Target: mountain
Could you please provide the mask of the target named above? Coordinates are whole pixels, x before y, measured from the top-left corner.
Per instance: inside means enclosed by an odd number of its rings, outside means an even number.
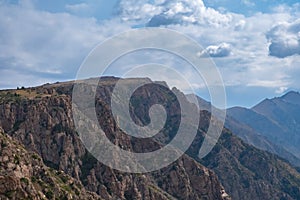
[[[299,181],[300,175],[293,167],[284,160],[277,156],[268,152],[260,150],[246,143],[231,133],[228,129],[224,129],[219,141],[210,154],[203,159],[198,161],[207,167],[213,170],[218,176],[226,191],[231,195],[233,199],[300,199]],[[199,143],[195,142],[191,148],[195,148],[194,153],[199,147]],[[196,154],[190,153],[191,156],[197,159]],[[206,130],[204,126],[203,130]]]
[[[1,91],[0,118],[0,124],[6,133],[16,140],[20,141],[28,151],[36,152],[42,159],[45,164],[52,169],[62,171],[82,183],[87,191],[94,192],[98,194],[102,199],[219,199],[230,199],[214,173],[185,154],[172,164],[160,170],[151,173],[137,174],[124,173],[110,168],[97,161],[86,149],[79,137],[75,129],[72,114],[71,105],[73,82],[65,82],[67,83],[48,84],[39,87],[26,89]],[[141,143],[127,136],[118,127],[113,119],[109,104],[110,100],[110,96],[114,85],[118,79],[114,78],[105,78],[101,80],[98,88],[97,107],[99,114],[99,122],[103,125],[107,135],[114,144],[125,148],[130,151],[142,152],[143,150],[150,151],[160,146],[157,142],[149,140]],[[88,84],[85,89],[88,91],[90,87]],[[132,81],[128,79],[128,84]],[[110,159],[119,159],[113,157]]]
[[[264,150],[277,155],[287,160],[295,166],[300,166],[300,159],[280,145],[273,142],[272,137],[270,133],[279,132],[280,128],[276,126],[273,122],[269,120],[264,116],[253,111],[249,109],[241,107],[234,107],[226,110],[225,128],[227,128],[240,138],[247,143],[256,147],[259,149]],[[212,104],[199,97],[197,95],[198,105],[198,109],[205,110],[210,112]],[[264,129],[265,126],[269,126],[270,130],[273,129],[269,133],[268,131],[264,134],[259,133]],[[194,95],[189,94],[191,95],[187,95],[187,98],[191,100]],[[217,108],[214,109],[218,110]]]
[[[250,109],[238,107],[228,109],[228,115],[232,117],[241,123],[246,125],[250,127],[256,131],[260,135],[264,137],[274,144],[281,147],[285,150],[291,153],[299,159],[300,157],[300,147],[299,149],[300,135],[298,134],[300,131],[300,93],[292,91],[284,95],[283,96],[271,99],[266,99],[261,102]],[[284,158],[289,159],[288,156]]]
[[[300,199],[300,175],[289,163],[275,155],[248,145],[225,128],[217,144],[208,156],[202,159],[198,159],[198,153],[206,134],[207,129],[210,123],[211,115],[208,111],[199,111],[200,119],[197,134],[192,144],[185,154],[172,164],[160,170],[148,173],[138,173],[134,174],[121,172],[110,168],[97,161],[86,149],[82,143],[75,128],[72,113],[72,97],[73,82],[47,84],[39,87],[16,90],[8,90],[0,91],[0,125],[9,136],[23,144],[26,150],[36,152],[42,159],[43,163],[53,170],[61,171],[79,181],[87,191],[97,193],[102,199],[231,199]],[[189,102],[181,92],[175,88],[171,90],[165,87],[160,87],[154,82],[136,90],[130,102],[130,114],[135,123],[142,125],[149,123],[149,107],[160,102],[166,109],[167,117],[166,124],[160,132],[153,137],[145,139],[136,138],[128,135],[119,127],[113,116],[110,103],[113,90],[119,78],[107,77],[100,79],[95,100],[96,110],[97,118],[107,137],[112,143],[128,151],[135,152],[149,152],[160,148],[173,139],[181,119],[179,112],[178,101],[170,94],[175,93],[181,97],[188,110],[196,110],[195,104]],[[82,82],[82,97],[91,90],[91,85]],[[125,79],[123,85],[130,84],[141,79]],[[213,117],[213,123],[219,123],[217,119]],[[112,157],[111,160],[117,160],[117,157]]]
[[[28,152],[21,143],[11,138],[11,137],[4,133],[2,128],[0,128],[0,164],[1,168],[0,173],[0,199],[54,199],[101,199],[96,193],[88,192],[79,181],[67,175],[62,171],[58,171],[45,166],[40,156],[33,152]]]

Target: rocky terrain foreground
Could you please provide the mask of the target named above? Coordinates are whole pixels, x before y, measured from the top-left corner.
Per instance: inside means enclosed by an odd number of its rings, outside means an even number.
[[[63,172],[45,166],[40,156],[33,152],[28,152],[20,142],[14,140],[8,135],[4,133],[2,128],[0,128],[0,199],[51,199],[55,198],[62,199],[101,199],[100,196],[95,193],[86,190],[79,181],[67,175]]]

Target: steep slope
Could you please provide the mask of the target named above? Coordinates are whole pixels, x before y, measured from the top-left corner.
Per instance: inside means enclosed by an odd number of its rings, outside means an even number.
[[[203,161],[203,164],[215,171],[226,189],[233,198],[238,199],[300,199],[300,176],[298,172],[283,160],[271,154],[257,149],[244,143],[234,136],[229,134],[223,134],[218,145],[214,149]]]
[[[54,169],[46,167],[42,161],[41,157],[35,153],[27,151],[22,144],[14,140],[9,136],[3,132],[2,128],[0,126],[0,199],[54,199],[100,199],[100,197],[94,193],[90,192],[87,192],[80,182],[67,175],[63,172],[54,170]]]
[[[287,162],[276,156],[270,153],[257,149],[250,145],[248,145],[233,135],[231,133],[228,129],[224,129],[221,137],[218,143],[210,154],[202,160],[198,159],[198,153],[209,124],[211,116],[209,112],[203,110],[200,115],[199,131],[192,145],[186,153],[199,162],[212,169],[217,173],[222,183],[233,199],[300,199],[300,174],[291,166]],[[139,95],[143,97],[140,101],[145,102],[149,97],[143,95]],[[176,115],[175,120],[179,121],[179,117]],[[167,137],[172,137],[172,134],[165,136]],[[167,138],[166,141],[167,141],[171,138]]]
[[[264,150],[277,155],[287,160],[295,166],[300,166],[300,159],[280,145],[274,142],[273,133],[279,133],[281,129],[275,124],[264,116],[249,109],[240,107],[235,107],[227,109],[226,114],[225,127],[232,131],[232,133],[236,135],[240,138],[245,142],[254,146],[259,149]],[[199,109],[208,111],[210,112],[211,108],[211,104],[203,99],[197,96],[198,104]],[[264,132],[264,127],[269,126],[270,132]],[[188,99],[191,95],[187,95]],[[261,134],[262,131],[265,134]],[[236,118],[233,116],[238,116]]]
[[[187,153],[195,159],[216,171],[225,188],[234,199],[298,199],[300,194],[300,178],[299,173],[283,160],[278,157],[266,152],[258,150],[251,146],[244,143],[239,139],[235,137],[226,129],[224,130],[220,141],[214,150],[207,159],[201,160],[197,159],[197,154],[201,145],[209,124],[210,114],[207,112],[201,112],[199,131],[197,136],[193,144]],[[144,102],[142,106],[143,107],[137,110],[143,110],[142,108],[146,107],[145,111],[150,109],[146,102],[150,97],[147,92],[138,94],[140,102]],[[166,136],[165,141],[169,141],[173,135],[171,131]],[[180,119],[178,115],[174,115],[173,121],[178,123]],[[142,115],[139,117],[141,121],[148,116]],[[176,113],[176,108],[171,110]],[[171,90],[176,94],[177,90]],[[277,171],[274,173],[268,174],[273,171]],[[239,151],[240,148],[244,151]],[[216,151],[215,149],[220,149]]]
[[[300,175],[296,170],[283,160],[273,154],[257,149],[252,146],[247,144],[235,136],[225,128],[221,137],[211,153],[203,159],[198,161],[216,172],[221,182],[232,197],[234,199],[300,199]],[[188,154],[197,159],[197,153],[201,143],[201,136],[198,136],[191,147]],[[202,117],[203,120],[200,126],[204,133],[207,128],[208,117]],[[207,116],[204,111],[203,116]]]
[[[228,114],[234,118],[238,121],[243,123],[249,126],[261,135],[263,136],[273,143],[279,146],[293,154],[300,159],[300,149],[298,145],[300,141],[300,135],[298,134],[300,130],[300,100],[300,94],[292,91],[286,94],[281,97],[270,99],[266,99],[250,109],[242,108],[232,108],[228,110]]]
[[[82,182],[86,189],[90,191],[95,192],[103,199],[228,199],[228,195],[225,192],[214,173],[192,159],[186,155],[182,156],[179,160],[167,167],[153,173],[141,174],[136,174],[122,173],[105,166],[96,160],[85,148],[75,130],[72,116],[71,103],[71,97],[73,82],[61,83],[22,90],[6,91],[1,91],[0,120],[0,124],[7,133],[24,144],[27,149],[37,152],[48,166],[55,169],[63,171],[69,175]],[[140,152],[144,150],[150,150],[159,147],[159,143],[148,141],[143,143],[133,140],[125,135],[117,126],[112,116],[108,102],[114,85],[117,79],[113,78],[105,78],[101,82],[98,88],[97,107],[99,114],[99,122],[103,125],[108,137],[116,145],[124,147],[128,150],[134,150]]]
[[[75,130],[71,109],[71,97],[73,85],[71,82],[44,86],[18,91],[2,91],[2,96],[0,108],[0,124],[8,134],[22,142],[26,147],[39,153],[47,165],[63,171],[81,181],[87,190],[97,192],[103,199],[173,199],[227,199],[228,197],[214,173],[203,166],[204,164],[215,171],[225,188],[233,199],[299,199],[300,179],[298,172],[287,163],[278,157],[250,146],[231,134],[228,130],[224,129],[220,140],[208,157],[202,160],[197,159],[197,155],[209,123],[210,116],[209,112],[201,112],[201,118],[198,133],[191,147],[187,152],[194,160],[185,155],[169,166],[155,172],[144,174],[129,174],[113,170],[96,161],[86,150],[80,140]],[[158,87],[150,85],[144,88],[137,90],[136,95],[132,100],[130,108],[132,116],[136,123],[143,125],[149,122],[148,110],[151,105],[160,102],[168,108],[169,118],[163,130],[153,138],[149,140],[142,140],[128,136],[119,128],[112,116],[110,105],[110,97],[115,84],[118,79],[114,78],[103,78],[98,86],[95,104],[97,108],[98,119],[108,138],[116,145],[127,150],[136,152],[151,151],[161,147],[162,143],[168,143],[174,136],[180,118],[176,101],[166,93]],[[189,104],[188,109],[196,109],[194,104]],[[181,93],[177,89],[172,89],[172,93]],[[136,80],[128,78],[127,83]],[[89,91],[88,84],[84,90]]]
[[[281,129],[277,124],[265,116],[253,110],[245,108],[239,107],[234,107],[229,109],[228,110],[228,115],[253,128],[253,129],[269,138],[270,138],[271,142],[275,140],[275,135],[280,133]],[[236,117],[239,116],[238,118]]]

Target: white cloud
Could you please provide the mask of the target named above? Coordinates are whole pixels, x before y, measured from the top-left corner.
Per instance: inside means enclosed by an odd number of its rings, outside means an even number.
[[[246,21],[244,20],[239,20],[235,25],[235,29],[236,31],[240,31],[243,30],[246,24]]]
[[[119,5],[119,10],[120,10],[117,17],[120,16],[123,21],[127,21],[138,20],[145,24],[151,17],[151,16],[156,15],[162,12],[163,6],[160,5],[160,2],[155,2],[154,5],[149,3],[146,2],[148,1],[126,1],[122,0]]]
[[[246,85],[249,86],[253,86],[251,87],[256,86],[263,87],[272,88],[278,88],[276,87],[283,88],[287,88],[283,86],[280,85],[284,85],[287,83],[285,83],[280,80],[254,80],[254,81]],[[278,91],[277,89],[275,90]]]
[[[270,42],[269,51],[269,52],[271,56],[275,56],[279,58],[283,58],[289,56],[295,55],[296,54],[300,54],[300,20],[297,20],[291,23],[286,23],[288,22],[281,23],[275,26],[268,32],[266,36]]]
[[[274,92],[278,94],[282,94],[286,92],[288,88],[286,87],[280,87]]]
[[[150,0],[137,1],[139,2],[122,0],[120,4],[121,16],[123,20],[136,20],[144,24],[154,27],[175,24],[189,24],[208,25],[219,26],[228,25],[231,21],[231,15],[227,14],[223,14],[211,8],[207,8],[204,4],[202,0],[192,0],[186,1],[182,0],[178,1],[156,1],[152,4]]]
[[[1,76],[0,87],[8,87],[17,85],[38,84],[47,81],[54,81],[74,78],[77,69],[84,58],[95,45],[114,34],[127,30],[134,26],[164,26],[186,34],[200,43],[213,58],[222,73],[225,85],[235,87],[254,87],[267,88],[275,92],[284,91],[285,88],[299,88],[300,64],[299,45],[299,5],[291,6],[279,6],[270,13],[257,13],[246,16],[241,14],[222,12],[205,6],[202,0],[181,0],[177,1],[155,0],[143,0],[137,1],[121,0],[117,13],[112,20],[106,21],[97,20],[90,16],[95,16],[99,8],[105,9],[103,2],[93,0],[65,6],[67,13],[52,13],[35,9],[31,0],[24,0],[16,5],[10,5],[2,2],[0,8],[0,72]]]
[[[142,23],[146,24],[149,19],[152,26],[159,26],[163,25],[167,27],[189,35],[203,46],[206,47],[205,52],[211,55],[222,73],[224,81],[227,86],[232,86],[239,87],[243,86],[268,88],[274,91],[279,88],[290,87],[290,85],[299,82],[293,71],[296,65],[291,63],[290,58],[282,60],[275,57],[268,56],[268,52],[269,42],[265,35],[272,27],[276,23],[280,21],[291,21],[297,18],[296,12],[291,13],[289,9],[281,10],[271,13],[258,13],[248,16],[232,13],[221,13],[211,8],[206,7],[202,1],[191,1],[187,4],[181,4],[190,9],[189,3],[198,3],[197,9],[193,9],[193,13],[188,13],[189,10],[182,7],[179,1],[172,3],[174,1],[170,1],[161,5],[152,4],[156,9],[156,15],[145,13],[137,12],[138,20],[130,15],[126,15],[128,20],[136,20],[135,23]],[[138,1],[141,5],[147,1]],[[129,1],[122,1],[127,3],[130,5]],[[220,44],[218,45],[210,45],[212,44]]]
[[[17,74],[24,73],[24,78],[27,76],[40,78],[41,77],[55,79],[70,79],[75,77],[76,70],[85,57],[94,46],[108,37],[127,29],[131,26],[119,22],[115,20],[99,23],[93,18],[81,18],[65,13],[53,13],[37,10],[32,7],[24,6],[21,4],[11,5],[13,4],[5,4],[0,7],[0,68],[1,76],[11,75],[13,70]],[[5,85],[19,85],[20,79],[11,78]]]
[[[201,57],[202,55],[206,54],[212,57],[225,57],[230,56],[232,51],[231,46],[230,44],[226,43],[222,43],[218,45],[217,46],[213,45],[207,47],[204,51],[198,53],[200,54],[197,54]]]

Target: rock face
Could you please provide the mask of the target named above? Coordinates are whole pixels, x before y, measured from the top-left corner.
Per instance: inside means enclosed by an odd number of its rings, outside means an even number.
[[[52,198],[61,199],[101,199],[97,194],[91,192],[87,192],[83,186],[79,181],[72,178],[61,171],[57,171],[44,165],[41,158],[38,154],[32,152],[28,152],[23,145],[16,141],[6,134],[4,134],[2,128],[0,128],[0,181],[0,199],[54,199]]]
[[[71,105],[73,83],[69,82],[43,86],[21,90],[5,91],[0,91],[0,124],[8,135],[21,142],[29,151],[33,151],[40,155],[44,163],[55,170],[62,171],[83,184],[86,190],[97,193],[102,199],[229,199],[227,192],[234,199],[300,199],[300,174],[284,160],[272,154],[257,149],[245,143],[236,137],[228,130],[224,129],[221,137],[218,143],[210,154],[202,160],[198,159],[197,155],[210,121],[210,112],[202,111],[197,135],[188,152],[174,163],[160,170],[151,173],[139,174],[123,173],[105,166],[96,160],[84,147],[74,127]],[[166,124],[161,132],[154,137],[146,140],[130,137],[121,130],[113,118],[110,106],[111,95],[117,78],[106,78],[101,80],[98,86],[95,102],[98,120],[111,142],[128,151],[141,152],[147,152],[155,150],[171,140],[176,133],[177,124],[181,121],[176,100],[159,88],[152,86],[137,90],[136,96],[131,99],[130,108],[131,116],[137,124],[144,125],[150,122],[148,113],[150,106],[156,103],[162,103],[167,109],[168,116]],[[187,108],[192,110],[197,109],[194,104],[189,104]],[[171,89],[175,93],[185,97],[179,90]],[[90,91],[88,84],[84,91]],[[127,79],[129,84],[134,79]]]
[[[247,144],[235,136],[228,130],[224,129],[219,141],[210,154],[199,162],[216,172],[221,182],[224,186],[227,192],[231,195],[233,199],[300,199],[300,174],[289,164],[284,160],[273,154],[257,149],[254,147]],[[188,154],[192,156],[196,159],[196,155],[194,154],[199,148],[199,137],[197,137]],[[206,127],[202,126],[202,130],[205,131]]]
[[[102,199],[230,199],[214,173],[188,156],[184,155],[174,163],[167,167],[155,172],[143,174],[135,174],[123,173],[105,166],[96,160],[85,148],[75,130],[72,116],[71,101],[71,96],[73,84],[70,82],[51,85],[45,85],[40,87],[21,90],[5,91],[0,91],[0,124],[6,133],[23,144],[28,151],[36,152],[50,169],[67,174],[83,185],[87,191],[94,192]],[[98,97],[96,103],[99,116],[99,122],[103,125],[109,139],[116,145],[123,146],[129,150],[133,150],[138,152],[155,148],[158,144],[155,140],[144,143],[140,143],[125,136],[123,132],[117,126],[115,122],[112,118],[108,102],[116,79],[112,78],[108,78],[101,81],[98,90]],[[31,185],[30,173],[27,177]],[[42,172],[38,171],[34,173],[40,174]],[[6,171],[5,167],[0,170]],[[35,195],[34,191],[31,195]]]
[[[225,128],[217,144],[207,157],[201,160],[197,160],[197,153],[201,145],[202,139],[205,134],[210,118],[210,113],[205,110],[210,110],[210,105],[204,102],[200,99],[199,107],[203,109],[201,113],[201,119],[199,128],[201,129],[202,133],[198,134],[191,147],[187,153],[204,165],[216,172],[222,184],[233,199],[300,199],[300,174],[289,164],[284,160],[270,153],[257,149],[250,145],[245,143],[235,136],[229,130]],[[238,123],[231,118],[227,118],[224,126],[228,126],[239,133],[238,136],[248,136],[253,143],[258,144],[253,138],[259,139],[253,130],[246,126]],[[267,145],[277,152],[281,148],[274,146],[274,144]],[[289,158],[294,158],[283,150],[280,155],[289,155]],[[266,139],[263,139],[260,143],[268,144]],[[292,161],[298,161],[295,157]],[[243,119],[241,115],[239,119]]]

